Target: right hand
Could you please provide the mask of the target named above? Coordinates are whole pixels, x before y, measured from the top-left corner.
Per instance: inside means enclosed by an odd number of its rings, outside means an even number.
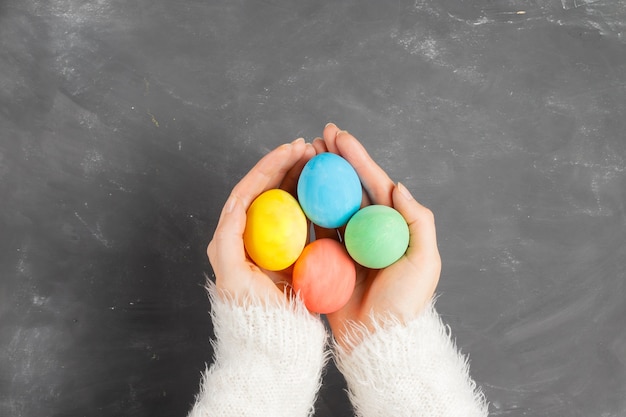
[[[407,252],[397,261],[385,269],[369,269],[357,264],[357,279],[355,289],[347,304],[339,311],[326,315],[333,333],[340,346],[347,347],[348,323],[354,323],[365,326],[370,331],[374,329],[373,318],[392,316],[402,321],[410,320],[420,314],[433,297],[440,276],[441,262],[436,239],[436,233],[433,213],[414,199],[405,187],[400,184],[395,185],[384,171],[371,158],[365,149],[354,136],[332,124],[328,124],[323,133],[323,139],[319,138],[312,143],[317,153],[332,152],[345,158],[355,169],[360,178],[364,188],[364,205],[379,204],[395,208],[405,219],[409,227],[410,240]],[[334,234],[322,231],[321,234],[328,236]]]

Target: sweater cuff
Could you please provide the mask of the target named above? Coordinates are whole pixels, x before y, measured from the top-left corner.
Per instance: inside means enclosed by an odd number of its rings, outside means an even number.
[[[449,328],[443,324],[431,303],[420,316],[404,323],[395,318],[378,318],[373,330],[369,331],[362,326],[352,324],[347,349],[335,344],[335,358],[338,368],[344,375],[348,384],[349,394],[357,415],[361,417],[412,416],[416,415],[446,417],[457,416],[470,417],[487,416],[488,409],[484,396],[469,375],[469,367],[467,359],[459,353],[450,335]]]
[[[212,306],[211,313],[215,336],[212,342],[214,353],[213,364],[204,372],[200,391],[190,417],[209,416],[213,417],[226,416],[308,416],[313,414],[313,406],[321,381],[321,373],[327,359],[325,351],[326,331],[320,317],[312,316],[298,298],[281,305],[275,305],[251,298],[238,302],[218,292],[214,284],[209,282],[208,290]]]

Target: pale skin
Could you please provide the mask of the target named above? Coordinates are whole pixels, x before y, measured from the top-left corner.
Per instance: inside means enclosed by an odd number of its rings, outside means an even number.
[[[291,284],[291,270],[272,272],[260,269],[246,256],[243,240],[247,209],[257,196],[268,189],[279,188],[295,194],[297,179],[305,163],[318,153],[331,152],[342,156],[355,168],[363,186],[363,205],[380,204],[395,208],[406,219],[410,233],[410,240],[408,250],[397,262],[386,268],[378,270],[368,269],[357,264],[357,277],[355,290],[347,304],[338,311],[327,315],[334,337],[341,346],[346,347],[346,325],[351,322],[373,329],[372,317],[393,316],[403,321],[416,317],[431,300],[437,286],[441,269],[441,261],[437,246],[435,223],[433,213],[416,201],[402,184],[395,184],[373,160],[358,140],[351,134],[330,123],[324,129],[322,137],[308,144],[302,139],[281,146],[264,156],[234,188],[223,209],[213,238],[209,244],[207,252],[215,274],[217,288],[238,300],[253,297],[277,303],[287,302],[284,287]],[[337,237],[337,231],[316,229],[316,237]]]

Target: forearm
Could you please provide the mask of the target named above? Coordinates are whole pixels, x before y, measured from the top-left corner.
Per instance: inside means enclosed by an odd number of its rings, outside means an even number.
[[[227,299],[216,292],[215,287],[211,285],[209,289],[212,305],[212,316],[215,335],[213,364],[204,372],[200,391],[189,417],[250,416],[276,416],[303,417],[311,415],[316,394],[319,388],[322,369],[326,359],[325,351],[326,335],[325,329],[319,318],[312,316],[297,300],[283,306],[265,305],[259,300],[249,299],[242,303]]]
[[[431,305],[420,316],[404,324],[394,319],[381,320],[373,332],[368,332],[358,327],[353,328],[351,345],[345,350],[336,345],[336,360],[348,383],[350,397],[359,417],[415,416],[458,417],[487,416],[487,407],[484,397],[470,377],[467,360],[458,351],[450,337],[449,331]]]

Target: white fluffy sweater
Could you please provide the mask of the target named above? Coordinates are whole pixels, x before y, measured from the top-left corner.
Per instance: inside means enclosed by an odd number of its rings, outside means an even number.
[[[254,417],[305,417],[314,415],[313,405],[321,382],[321,373],[328,357],[326,330],[320,318],[310,314],[300,302],[295,301],[285,307],[269,306],[254,300],[238,303],[217,295],[212,285],[209,290],[212,305],[212,316],[215,334],[213,364],[204,372],[198,397],[189,417],[230,417],[239,416]],[[450,337],[449,330],[442,322],[433,307],[429,306],[425,312],[417,318],[405,324],[393,319],[382,320],[373,332],[367,332],[356,325],[353,330],[354,342],[348,351],[334,345],[335,359],[348,384],[350,398],[358,417],[401,417],[408,416],[441,417],[456,416],[470,417],[487,415],[487,406],[483,395],[469,376],[467,361],[457,350]]]

